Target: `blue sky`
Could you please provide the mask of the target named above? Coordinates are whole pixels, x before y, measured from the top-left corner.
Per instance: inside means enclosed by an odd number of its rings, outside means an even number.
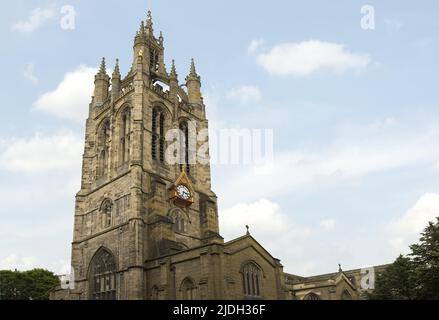
[[[109,69],[113,68],[115,59],[120,58],[122,74],[126,74],[131,63],[133,37],[149,6],[153,12],[155,32],[164,32],[167,67],[175,58],[181,82],[189,70],[190,58],[195,57],[202,82],[212,128],[274,129],[275,165],[271,170],[260,172],[252,166],[213,165],[213,187],[219,198],[221,226],[227,240],[242,235],[248,223],[253,235],[285,264],[285,271],[306,275],[336,271],[340,262],[346,269],[390,262],[412,242],[428,221],[439,215],[438,84],[439,23],[437,16],[439,5],[436,1],[424,1],[420,4],[397,1],[200,1],[97,1],[12,1],[3,4],[0,22],[0,54],[2,116],[0,122],[0,268],[25,268],[41,266],[60,272],[69,264],[75,193],[79,187],[84,118],[90,98],[93,76],[102,56],[107,58]],[[71,4],[77,14],[73,31],[60,27],[61,8]],[[371,5],[375,11],[375,30],[364,30],[360,25],[363,5]]]

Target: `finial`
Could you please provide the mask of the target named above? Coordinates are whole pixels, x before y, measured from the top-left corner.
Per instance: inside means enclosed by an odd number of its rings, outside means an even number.
[[[343,271],[342,268],[341,264],[338,264],[339,268],[339,272],[342,272]]]
[[[249,228],[248,224],[247,226],[246,224],[246,228],[247,230],[246,235],[250,235]]]
[[[189,81],[194,80],[199,82],[200,80],[200,76],[198,76],[195,65],[195,61],[192,57],[191,64],[191,66],[189,75],[186,77],[186,81]]]
[[[153,26],[152,15],[151,10],[148,10],[147,16],[146,27],[148,31],[152,34],[153,32]]]
[[[175,61],[173,58],[172,63],[170,76],[173,78],[177,78],[178,77],[176,69]]]
[[[140,25],[139,32],[141,35],[144,34],[145,30],[145,25],[143,20],[142,20]]]
[[[191,62],[191,67],[190,74],[193,75],[197,75],[196,70],[194,57],[193,59],[192,57]]]
[[[106,64],[105,57],[103,57],[100,65],[99,73],[104,74],[106,73]]]
[[[119,59],[116,59],[116,63],[115,68],[113,74],[113,76],[120,76],[120,70],[119,63]]]

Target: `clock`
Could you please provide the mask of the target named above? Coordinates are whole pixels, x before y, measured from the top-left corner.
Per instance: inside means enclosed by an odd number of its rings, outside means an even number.
[[[170,194],[169,193],[169,198],[172,202],[174,204],[180,207],[187,207],[191,206],[194,202],[194,195],[195,193],[190,181],[185,172],[183,171],[180,175],[178,179],[170,186],[169,190]]]
[[[178,185],[176,189],[178,197],[179,197],[184,200],[189,200],[191,197],[191,193],[188,187],[184,185]]]

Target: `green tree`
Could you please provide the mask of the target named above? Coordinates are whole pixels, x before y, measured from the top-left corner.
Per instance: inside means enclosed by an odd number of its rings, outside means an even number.
[[[6,270],[0,271],[0,300],[49,300],[49,293],[52,288],[60,283],[58,278],[52,272],[41,269],[33,269],[35,270],[21,272],[19,271],[12,271]]]
[[[439,299],[439,217],[435,223],[430,222],[430,223],[421,235],[420,242],[411,246],[411,255],[414,266],[415,290],[417,299]]]
[[[388,267],[382,274],[377,277],[375,284],[375,289],[372,294],[369,295],[369,299],[378,300],[409,300],[414,298],[413,285],[413,264],[410,258],[400,255],[393,264]]]
[[[378,299],[382,300],[393,299],[432,299],[436,300],[439,299],[439,218],[436,218],[436,223],[430,222],[421,235],[419,242],[410,246],[411,252],[408,256],[399,256],[394,263],[387,268],[376,280],[374,292],[369,295],[369,299]]]

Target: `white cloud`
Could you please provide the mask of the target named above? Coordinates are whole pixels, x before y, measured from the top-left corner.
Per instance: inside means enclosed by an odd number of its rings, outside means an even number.
[[[0,270],[14,270],[16,269],[22,271],[30,270],[31,269],[36,268],[36,261],[35,257],[23,257],[15,254],[11,254],[6,257],[5,258],[0,260]]]
[[[75,168],[80,164],[83,145],[82,139],[70,132],[66,132],[48,136],[38,133],[31,138],[18,138],[2,139],[0,145],[0,168],[11,171],[16,172],[32,173],[45,172],[51,170],[62,170]]]
[[[249,225],[251,235],[266,249],[274,256],[282,259],[282,261],[288,269],[301,274],[311,272],[315,265],[311,258],[306,253],[310,243],[308,241],[313,234],[312,229],[296,225],[288,215],[283,213],[279,205],[267,199],[260,199],[253,203],[239,203],[228,209],[221,210],[219,214],[220,218],[220,227],[221,233],[227,241],[246,234],[246,230],[245,226]]]
[[[265,43],[264,39],[260,38],[258,39],[256,39],[252,40],[248,48],[248,53],[253,54]]]
[[[319,71],[324,70],[338,73],[342,73],[352,69],[358,70],[363,69],[369,65],[371,58],[366,54],[350,53],[345,46],[341,44],[313,40],[298,43],[285,43],[277,45],[267,52],[263,53],[257,54],[257,61],[268,73],[279,76],[306,76]]]
[[[35,110],[43,111],[47,113],[61,118],[83,123],[87,117],[89,105],[93,91],[94,76],[98,69],[88,67],[81,65],[74,71],[66,73],[64,78],[55,90],[44,94],[38,98],[34,105]]]
[[[242,105],[256,104],[257,103],[262,99],[262,95],[259,88],[257,86],[249,85],[245,85],[234,88],[232,88],[228,93],[227,91],[226,98],[229,100],[233,100],[237,101]]]
[[[420,234],[430,222],[436,222],[436,217],[439,217],[439,194],[427,193],[420,197],[413,207],[408,210],[404,215],[394,221],[391,222],[388,228],[391,234],[390,244],[399,252],[406,252],[410,244],[417,242],[420,236]]]
[[[31,11],[30,15],[28,19],[24,21],[22,20],[17,22],[12,25],[12,30],[20,32],[27,32],[27,33],[35,31],[47,22],[57,17],[57,13],[54,6],[50,6],[46,8],[37,8]]]
[[[243,166],[233,175],[234,183],[225,185],[218,191],[229,204],[239,201],[242,197],[251,201],[263,197],[274,197],[287,194],[295,190],[324,184],[325,182],[336,183],[372,174],[405,167],[429,167],[433,170],[439,159],[439,150],[437,146],[439,135],[438,130],[429,130],[417,132],[400,131],[394,132],[385,131],[383,132],[372,129],[357,128],[357,131],[350,130],[346,132],[341,132],[340,138],[325,146],[320,146],[316,149],[302,148],[275,153],[273,162],[262,166]],[[260,186],[255,189],[247,186]],[[214,149],[211,154],[216,154]]]
[[[288,231],[288,226],[289,224],[288,217],[282,214],[279,205],[265,199],[262,199],[252,204],[240,203],[230,208],[221,211],[220,216],[221,230],[223,234],[228,240],[245,234],[245,226],[250,225],[250,231],[256,233],[260,236],[265,237]]]
[[[325,231],[331,231],[335,229],[336,225],[336,221],[332,219],[325,219],[321,221],[320,222],[320,227]]]
[[[72,234],[74,195],[80,188],[81,160],[81,154],[83,150],[83,139],[70,132],[59,132],[51,135],[38,133],[33,136],[25,138],[12,137],[8,138],[0,138],[0,201],[2,205],[0,231],[0,264],[2,268],[26,270],[36,267],[41,267],[58,272],[60,266],[65,264],[56,261],[69,259],[69,245]],[[37,257],[37,260],[29,257]]]
[[[35,70],[34,64],[30,63],[26,66],[26,68],[24,72],[24,77],[29,80],[35,85],[37,85],[39,82],[39,80],[35,74]]]

